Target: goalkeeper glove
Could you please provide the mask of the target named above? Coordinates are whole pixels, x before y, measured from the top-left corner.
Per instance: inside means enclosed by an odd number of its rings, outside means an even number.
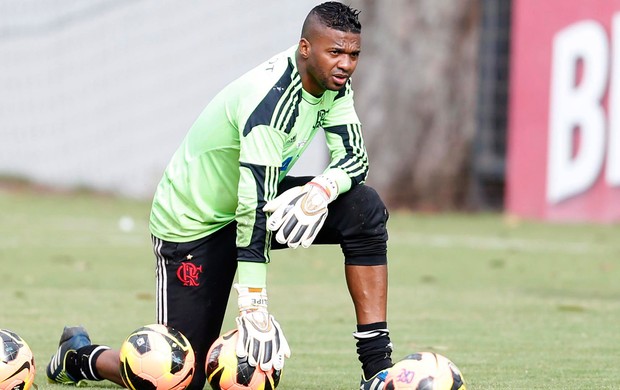
[[[267,220],[267,228],[272,231],[277,231],[276,240],[282,244],[286,244],[292,248],[297,248],[300,244],[305,248],[310,246],[323,225],[328,213],[328,204],[338,196],[338,187],[335,181],[324,175],[319,175],[303,186],[293,187],[267,203],[262,210],[273,213]]]
[[[236,353],[239,358],[243,358],[247,356],[249,364],[254,367],[258,365],[264,372],[272,369],[281,370],[284,365],[284,359],[290,357],[290,348],[278,322],[267,312],[267,294],[265,288],[251,288],[235,284],[234,286],[238,293],[238,303],[240,314],[236,319],[238,331],[238,339],[236,347]]]

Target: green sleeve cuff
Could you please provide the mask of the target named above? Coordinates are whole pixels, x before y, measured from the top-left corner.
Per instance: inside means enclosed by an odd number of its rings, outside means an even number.
[[[238,273],[238,282],[241,286],[262,288],[266,288],[267,270],[267,263],[251,262],[243,261],[239,261],[238,264],[237,275]]]

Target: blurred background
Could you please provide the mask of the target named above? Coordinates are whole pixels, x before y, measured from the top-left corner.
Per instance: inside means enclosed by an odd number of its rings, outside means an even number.
[[[620,0],[351,0],[346,3],[360,10],[363,27],[362,57],[354,78],[357,110],[362,120],[371,164],[368,183],[376,187],[391,208],[430,211],[501,211],[515,217],[557,221],[620,221],[620,123],[617,119],[620,73]],[[201,110],[222,87],[262,61],[296,43],[306,14],[321,1],[299,0],[228,1],[224,2],[143,0],[0,0],[0,182],[5,187],[25,182],[56,190],[86,189],[149,200],[170,157]],[[294,172],[317,174],[328,161],[320,136]]]

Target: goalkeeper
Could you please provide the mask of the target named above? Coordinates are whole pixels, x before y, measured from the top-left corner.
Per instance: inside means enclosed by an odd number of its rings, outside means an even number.
[[[382,389],[385,370],[391,366],[391,345],[386,320],[387,282],[387,211],[377,192],[364,184],[368,170],[368,162],[359,120],[354,107],[351,77],[357,65],[361,46],[361,27],[357,11],[338,2],[326,2],[313,8],[304,22],[299,43],[258,66],[224,88],[207,106],[194,123],[166,169],[154,195],[150,220],[153,246],[157,261],[157,321],[180,330],[190,341],[196,353],[196,373],[190,388],[202,389],[205,382],[204,365],[208,349],[220,333],[228,299],[233,284],[238,297],[239,315],[236,320],[240,336],[236,354],[265,369],[281,368],[290,350],[282,329],[268,308],[267,272],[271,249],[307,247],[313,244],[339,244],[343,252],[346,281],[355,309],[357,325],[354,335],[362,368],[362,389]],[[85,330],[67,327],[57,354],[48,367],[48,377],[55,381],[76,382],[82,379],[110,379],[122,385],[118,373],[118,353],[90,343],[88,337],[67,348]],[[332,160],[321,175],[314,177],[289,177],[288,173],[318,131],[324,131]],[[69,349],[78,351],[68,360],[64,355]]]

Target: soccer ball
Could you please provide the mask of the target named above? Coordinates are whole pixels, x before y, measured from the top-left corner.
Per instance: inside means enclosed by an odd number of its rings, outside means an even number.
[[[33,382],[35,374],[35,366],[33,354],[26,342],[22,338],[12,331],[5,329],[0,329],[0,390],[28,390],[31,386]]]
[[[385,382],[384,390],[465,390],[466,388],[463,377],[456,365],[447,358],[442,355],[430,352],[421,352],[409,355],[389,369]]]
[[[283,371],[272,369],[266,372],[257,367],[250,366],[248,362],[247,357],[242,359],[236,356],[236,345],[238,337],[238,331],[235,329],[225,333],[216,340],[210,348],[207,356],[206,369],[206,373],[209,383],[214,390],[274,390],[278,385]]]
[[[187,338],[180,332],[170,327],[159,324],[151,324],[140,328],[131,333],[121,346],[120,355],[120,371],[122,379],[127,388],[134,390],[181,390],[187,387],[192,380],[195,368],[195,357],[194,352]]]

